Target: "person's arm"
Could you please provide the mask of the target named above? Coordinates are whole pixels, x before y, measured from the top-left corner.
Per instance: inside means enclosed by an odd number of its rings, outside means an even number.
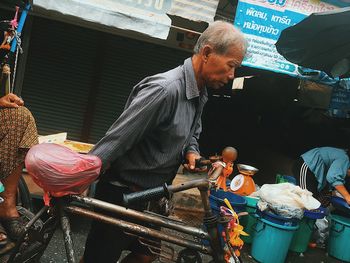
[[[146,88],[141,89],[136,96],[125,109],[118,119],[115,121],[106,134],[93,148],[90,152],[90,154],[97,155],[102,161],[102,169],[105,170],[109,165],[112,162],[124,154],[143,138],[144,135],[159,124],[166,114],[166,90],[162,87],[158,85],[151,85]]]
[[[336,185],[335,188],[343,197],[350,206],[350,195],[349,193],[343,184],[339,184],[341,185]]]
[[[10,93],[0,98],[0,107],[14,108],[18,108],[19,106],[23,106],[24,104],[23,100],[14,94]]]
[[[193,170],[195,169],[195,160],[201,158],[200,154],[198,141],[199,139],[200,134],[202,130],[201,120],[200,118],[197,124],[196,123],[195,131],[193,135],[190,139],[187,147],[186,148],[186,152],[185,157],[188,163],[188,165],[186,165],[186,168]]]
[[[350,195],[344,185],[345,179],[348,173],[349,161],[347,158],[341,158],[334,160],[330,167],[329,167],[326,178],[329,183],[342,195],[349,205],[350,203]]]

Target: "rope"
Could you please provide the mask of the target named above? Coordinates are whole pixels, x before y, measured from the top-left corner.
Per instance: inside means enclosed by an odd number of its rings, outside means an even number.
[[[28,4],[24,10],[24,11],[21,16],[19,23],[18,22],[18,13],[20,9],[17,5],[16,7],[16,11],[13,19],[9,21],[10,20],[4,20],[0,21],[0,23],[5,23],[12,27],[6,30],[9,35],[8,39],[7,40],[9,45],[11,41],[12,45],[9,50],[11,54],[12,51],[13,52],[15,57],[14,64],[12,72],[13,73],[12,78],[13,80],[11,84],[11,73],[8,74],[7,82],[8,86],[8,91],[13,93],[14,89],[15,80],[19,53],[23,53],[21,37],[21,31],[27,14],[28,8],[30,8],[30,4]],[[9,54],[5,55],[5,59],[8,58]],[[14,40],[15,43],[13,43]]]
[[[16,76],[17,63],[18,59],[18,53],[20,49],[17,45],[17,47],[15,57],[15,59],[13,71],[13,81],[11,87],[11,93],[15,92],[14,91],[14,87]],[[21,53],[23,52],[21,49]]]
[[[19,51],[22,55],[23,51],[23,48],[22,50],[21,44],[22,44],[20,36],[21,36],[21,33],[18,33],[17,31],[13,31],[15,32],[14,38],[15,37],[17,41],[16,45],[16,49],[14,65],[13,70],[13,81],[11,87],[11,91],[13,94],[15,81],[17,66],[18,59],[18,55]]]
[[[21,40],[20,36],[21,38],[21,33],[16,31],[14,31],[14,38],[16,38],[17,44],[16,42],[17,46],[17,49],[18,47],[21,54],[23,53],[23,48],[22,50],[21,44],[22,44]]]

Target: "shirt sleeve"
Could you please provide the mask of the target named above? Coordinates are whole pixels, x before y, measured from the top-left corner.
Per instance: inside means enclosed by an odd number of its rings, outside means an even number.
[[[157,126],[162,120],[164,116],[166,108],[166,90],[159,85],[152,84],[141,89],[126,107],[118,119],[114,122],[105,135],[93,148],[89,153],[99,157],[102,161],[102,168],[105,169],[107,164],[112,162],[122,156],[138,142],[153,128]]]
[[[343,159],[338,159],[333,161],[327,172],[326,178],[329,183],[334,187],[338,185],[340,185],[344,184],[346,175],[347,175],[347,171],[349,168],[349,160]]]

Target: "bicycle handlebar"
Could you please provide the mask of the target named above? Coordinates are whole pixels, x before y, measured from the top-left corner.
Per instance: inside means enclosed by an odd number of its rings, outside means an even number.
[[[163,197],[169,198],[172,193],[178,192],[189,189],[194,188],[209,188],[216,180],[222,171],[223,167],[219,166],[214,168],[214,170],[211,174],[210,178],[205,178],[201,179],[193,180],[177,185],[169,185],[165,184],[162,186],[141,191],[128,194],[123,194],[123,202],[126,207],[133,203],[140,202],[138,201],[144,202],[159,199]]]
[[[163,197],[169,198],[170,197],[170,193],[169,193],[167,184],[163,184],[165,185],[158,187],[145,190],[128,194],[123,194],[123,201],[124,205],[128,206],[133,203],[135,203],[138,201],[147,201],[159,199]]]

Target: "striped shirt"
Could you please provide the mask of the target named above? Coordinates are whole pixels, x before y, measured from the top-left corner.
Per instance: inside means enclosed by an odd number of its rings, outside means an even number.
[[[134,184],[143,188],[148,188],[158,186],[166,182],[170,183],[175,176],[178,168],[186,153],[191,151],[199,153],[198,140],[201,130],[201,115],[208,96],[205,88],[200,92],[197,85],[191,58],[187,58],[183,65],[164,73],[159,74],[145,78],[133,88],[126,104],[124,111],[109,129],[106,134],[94,147],[90,153],[100,157],[104,168],[111,164],[106,172],[107,176],[126,184]]]

